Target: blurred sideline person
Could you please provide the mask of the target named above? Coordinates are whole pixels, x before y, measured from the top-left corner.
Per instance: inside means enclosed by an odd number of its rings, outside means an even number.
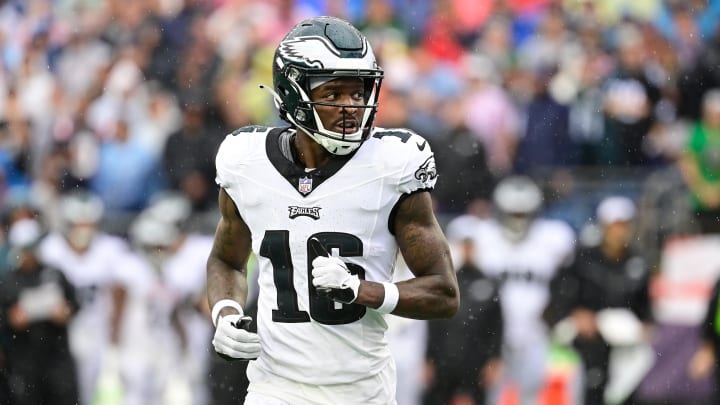
[[[61,270],[76,290],[79,310],[69,326],[69,340],[72,354],[76,358],[81,405],[91,404],[96,392],[98,377],[104,364],[103,360],[108,349],[118,344],[123,309],[125,304],[124,265],[129,249],[125,239],[104,233],[98,228],[104,212],[104,205],[98,196],[87,191],[81,190],[64,195],[60,202],[61,229],[52,231],[39,245],[39,254],[43,261]]]
[[[415,319],[450,318],[459,306],[458,287],[447,242],[434,215],[429,191],[436,185],[437,173],[430,145],[424,138],[406,129],[386,129],[372,127],[383,74],[365,37],[347,22],[333,17],[315,17],[296,24],[278,45],[273,61],[273,97],[283,119],[291,123],[291,127],[244,127],[227,136],[220,147],[216,161],[221,216],[207,265],[208,297],[216,330],[213,341],[216,352],[231,358],[251,360],[247,372],[250,383],[245,404],[395,404],[396,376],[395,365],[387,344],[385,315],[389,313]],[[259,267],[258,334],[240,328],[247,294],[246,263],[251,252],[257,256]],[[392,284],[393,268],[399,251],[415,277]]]
[[[397,384],[396,395],[397,405],[421,405],[424,388],[424,371],[425,353],[428,335],[428,321],[396,316],[386,316],[388,327],[386,334],[389,348],[396,365]],[[393,282],[400,282],[414,277],[400,255],[398,256],[393,277]]]
[[[486,403],[488,388],[497,383],[501,373],[502,319],[497,282],[483,274],[473,261],[474,247],[472,236],[482,219],[471,215],[462,215],[448,222],[447,233],[451,246],[456,252],[454,263],[458,266],[457,275],[462,299],[458,314],[450,320],[429,320],[429,335],[426,354],[426,370],[428,382],[423,402],[428,405],[447,404],[482,405]]]
[[[0,316],[0,403],[11,405],[11,393],[9,385],[9,371],[8,357],[7,353],[9,349],[12,332],[9,331],[4,322],[3,317]]]
[[[4,274],[0,286],[0,324],[5,324],[12,336],[12,341],[7,352],[9,364],[9,383],[14,405],[37,405],[76,404],[78,400],[77,384],[74,359],[70,353],[68,339],[68,324],[78,309],[74,290],[60,271],[43,263],[36,253],[37,245],[43,235],[40,224],[32,219],[21,219],[13,224],[8,234],[14,266],[11,272]]]
[[[0,403],[11,405],[12,404],[10,387],[9,386],[9,367],[6,353],[9,346],[8,342],[10,333],[8,333],[7,329],[4,325],[0,323],[0,340]]]
[[[688,366],[688,373],[692,379],[699,380],[710,375],[713,375],[713,403],[720,403],[720,307],[720,279],[715,282],[706,310],[706,314],[700,330],[701,336],[700,345],[692,356]]]
[[[546,381],[547,359],[549,347],[549,334],[542,315],[550,299],[550,283],[557,273],[571,262],[575,243],[575,236],[571,227],[563,221],[538,217],[543,201],[542,191],[534,181],[527,176],[511,175],[500,180],[492,194],[496,213],[494,218],[478,223],[473,237],[474,251],[474,262],[486,276],[498,282],[503,324],[503,375],[498,384],[491,389],[488,401],[492,404],[498,403],[500,396],[511,390],[517,392],[522,405],[535,404]]]
[[[548,312],[555,311],[569,315],[573,328],[576,332],[572,345],[581,358],[584,371],[583,380],[585,405],[603,405],[606,401],[605,391],[609,381],[611,353],[613,347],[624,346],[647,340],[645,331],[651,323],[651,310],[648,292],[649,280],[649,270],[644,259],[632,245],[634,220],[636,215],[635,203],[625,196],[610,196],[602,200],[596,209],[596,218],[601,230],[601,239],[597,246],[582,246],[578,248],[573,265],[553,281],[553,301]],[[556,307],[566,305],[564,312]]]
[[[208,314],[205,293],[205,263],[212,244],[212,237],[188,232],[185,227],[192,211],[190,200],[178,194],[170,193],[156,198],[130,225],[129,234],[135,252],[134,263],[128,270],[133,272],[133,279],[128,288],[128,303],[123,324],[123,353],[135,361],[127,363],[125,378],[128,383],[125,404],[202,405],[208,402],[206,375],[208,371],[209,352],[207,343],[213,331],[207,322]]]
[[[720,167],[717,162],[720,146],[717,139],[720,128],[720,88],[708,90],[703,97],[701,118],[692,125],[685,149],[677,162],[688,190],[691,201],[692,212],[697,222],[698,229],[702,233],[720,233]]]

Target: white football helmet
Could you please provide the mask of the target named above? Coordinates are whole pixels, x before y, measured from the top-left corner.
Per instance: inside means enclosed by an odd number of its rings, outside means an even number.
[[[179,193],[167,193],[156,197],[136,218],[129,227],[129,237],[131,242],[156,270],[160,270],[185,233],[185,226],[192,212],[191,202]]]
[[[493,193],[493,201],[503,228],[504,235],[512,241],[516,242],[524,239],[536,214],[539,210],[542,204],[543,198],[541,190],[533,180],[526,176],[513,175],[502,179],[497,185]]]
[[[81,251],[86,249],[90,244],[97,233],[98,227],[104,215],[104,204],[100,197],[88,191],[81,190],[69,193],[63,196],[60,202],[61,231],[69,243],[73,248]]]

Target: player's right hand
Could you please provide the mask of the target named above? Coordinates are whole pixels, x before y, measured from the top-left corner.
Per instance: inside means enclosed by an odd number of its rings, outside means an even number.
[[[240,326],[245,319],[241,314],[234,314],[222,317],[219,321],[212,341],[215,351],[222,356],[231,359],[237,359],[252,360],[258,358],[261,351],[261,346],[259,337],[256,333],[250,332]]]

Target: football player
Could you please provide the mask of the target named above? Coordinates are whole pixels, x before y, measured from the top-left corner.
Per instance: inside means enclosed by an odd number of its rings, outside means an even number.
[[[132,284],[128,292],[128,305],[123,326],[123,369],[124,395],[126,402],[138,405],[167,404],[208,404],[207,379],[209,360],[207,345],[213,330],[207,319],[205,292],[205,262],[213,241],[211,236],[191,231],[188,226],[192,210],[191,201],[183,195],[175,193],[165,193],[155,197],[130,225],[129,234],[135,253],[125,264],[126,271],[132,275]]]
[[[492,387],[489,394],[488,403],[498,403],[499,397],[504,390],[517,389],[521,404],[537,403],[539,394],[545,384],[549,346],[549,335],[542,315],[550,299],[550,284],[557,273],[572,262],[575,243],[574,230],[565,221],[539,217],[544,195],[539,187],[530,177],[513,175],[500,180],[493,192],[493,202],[496,212],[495,218],[477,224],[473,240],[474,248],[474,262],[486,275],[499,283],[499,293],[503,324],[503,351],[502,356],[504,373],[496,387]]]
[[[128,247],[124,239],[104,232],[100,227],[105,208],[100,197],[88,191],[78,190],[64,195],[60,203],[61,228],[50,233],[39,245],[38,252],[44,262],[61,270],[76,290],[79,309],[69,326],[68,334],[71,351],[77,363],[81,403],[91,403],[96,390],[100,372],[107,363],[107,350],[119,344],[127,290],[124,278],[124,261],[127,256]]]
[[[208,300],[216,329],[213,340],[215,351],[229,358],[251,360],[247,372],[250,383],[245,404],[395,404],[395,366],[386,342],[385,313],[420,319],[452,317],[459,305],[458,289],[448,245],[434,215],[429,193],[438,178],[433,155],[426,139],[406,129],[386,129],[373,127],[383,73],[366,38],[353,25],[333,17],[315,17],[296,24],[280,43],[274,54],[272,95],[282,117],[290,127],[244,127],[227,136],[218,151],[216,161],[221,216],[207,266]],[[243,305],[247,295],[246,264],[251,252],[258,257],[259,273],[257,334],[244,330]],[[392,283],[393,267],[399,250],[414,276],[411,280]]]

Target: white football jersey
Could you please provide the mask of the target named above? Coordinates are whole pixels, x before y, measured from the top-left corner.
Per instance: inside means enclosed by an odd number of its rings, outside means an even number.
[[[116,284],[127,284],[125,267],[130,251],[124,239],[101,233],[96,235],[86,251],[80,255],[72,249],[63,235],[59,233],[51,233],[39,245],[39,254],[45,263],[61,270],[75,288],[80,307],[79,311],[73,316],[68,328],[70,350],[77,362],[80,396],[89,402],[94,394],[105,350],[110,345],[110,328],[113,305],[111,287]]]
[[[342,258],[352,272],[367,280],[382,282],[391,281],[398,248],[391,230],[393,211],[403,195],[433,188],[437,176],[433,154],[425,139],[407,130],[375,128],[355,154],[348,156],[334,156],[326,166],[309,172],[284,158],[279,145],[280,128],[245,127],[224,139],[217,155],[217,181],[228,193],[252,233],[252,249],[258,259],[259,272],[258,329],[262,344],[262,355],[249,365],[291,380],[311,384],[328,384],[349,383],[377,373],[392,360],[385,337],[387,326],[382,314],[362,305],[336,303],[318,293],[311,282],[311,262],[317,255],[307,241],[314,236],[333,254]]]
[[[166,258],[159,269],[154,267],[143,252],[135,251],[125,262],[125,269],[132,277],[128,290],[128,297],[123,317],[121,347],[121,366],[125,383],[124,390],[126,403],[143,404],[171,403],[161,397],[174,390],[173,384],[186,379],[193,382],[190,394],[193,404],[206,404],[204,384],[198,382],[207,372],[209,361],[208,343],[212,336],[212,325],[206,316],[186,304],[199,298],[205,291],[207,253],[211,248],[213,240],[211,236],[190,233],[175,251]]]
[[[541,316],[549,300],[549,283],[560,268],[567,264],[573,253],[575,244],[575,237],[573,229],[563,221],[546,219],[535,219],[532,224],[525,239],[515,244],[504,236],[502,226],[496,220],[479,221],[475,235],[474,262],[487,275],[501,281],[499,290],[504,324],[504,341],[510,345],[516,347],[532,343],[538,339],[544,339],[546,328]]]
[[[172,324],[174,312],[179,306],[202,299],[206,286],[206,270],[207,254],[211,249],[213,241],[211,236],[196,234],[188,234],[176,251],[167,257],[159,270],[155,269],[143,254],[135,252],[127,259],[124,266],[128,274],[128,292],[134,301],[125,304],[129,307],[136,307],[136,311],[125,310],[124,314],[127,330],[123,330],[123,336],[133,340],[138,340],[137,336],[147,331],[138,332],[139,329],[152,328],[173,335],[177,334]],[[209,338],[212,332],[212,326],[199,311],[180,311],[179,318],[190,346],[194,345],[193,351],[204,352]],[[164,340],[170,346],[170,339],[164,337],[157,342]]]
[[[79,254],[72,249],[63,235],[59,233],[50,233],[41,243],[39,247],[39,253],[44,262],[61,270],[76,290],[76,294],[80,305],[80,310],[72,322],[87,324],[88,328],[97,331],[107,331],[111,309],[110,296],[110,287],[115,284],[126,284],[124,272],[124,262],[129,252],[129,248],[126,242],[122,238],[101,233],[96,235],[86,251]]]

